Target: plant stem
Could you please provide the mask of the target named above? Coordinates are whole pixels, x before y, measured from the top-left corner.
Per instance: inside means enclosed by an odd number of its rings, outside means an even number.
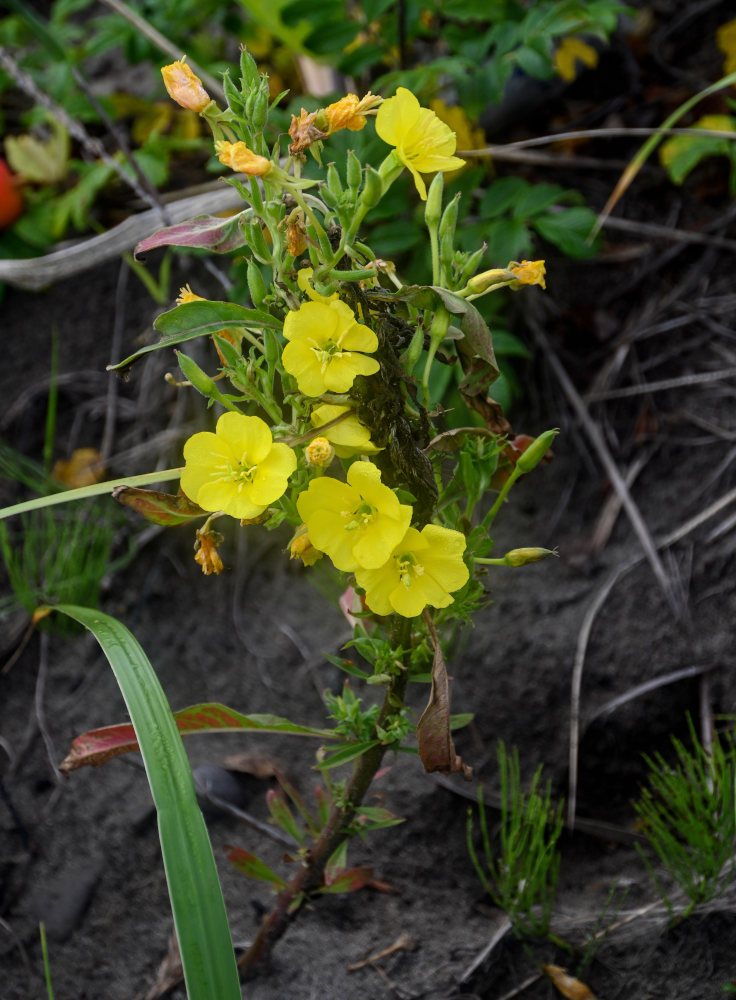
[[[383,759],[388,746],[379,744],[357,759],[342,801],[335,803],[327,822],[304,860],[303,866],[279,894],[272,909],[264,918],[256,938],[238,961],[242,978],[252,978],[269,958],[274,947],[296,915],[323,883],[325,865],[337,848],[352,835],[350,827]],[[387,719],[402,707],[408,674],[402,669],[388,685],[376,728],[385,726]],[[406,619],[397,626],[405,637],[410,628],[410,620]]]

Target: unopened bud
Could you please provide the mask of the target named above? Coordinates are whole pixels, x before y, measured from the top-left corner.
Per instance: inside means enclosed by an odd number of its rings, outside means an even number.
[[[331,463],[335,455],[334,448],[327,438],[319,436],[313,439],[305,448],[305,455],[309,464],[318,467],[326,467]]]
[[[290,558],[293,559],[299,558],[305,566],[310,566],[317,562],[325,554],[313,546],[309,537],[306,524],[302,524],[297,530],[290,544]]]
[[[444,186],[444,180],[442,172],[438,172],[431,183],[428,192],[424,215],[427,226],[432,229],[438,226],[442,217],[442,201]]]
[[[504,557],[504,561],[508,566],[517,567],[541,560],[553,555],[557,555],[557,551],[539,547],[524,547],[510,550]]]
[[[209,398],[219,393],[213,379],[203,371],[193,359],[183,353],[176,351],[179,366],[185,378],[194,388],[205,396]]]
[[[372,166],[368,165],[366,167],[364,185],[361,197],[361,201],[367,210],[377,205],[381,198],[383,193],[383,181],[379,173]]]
[[[362,178],[362,168],[360,160],[353,150],[349,149],[347,158],[346,171],[348,185],[355,193],[359,189]]]
[[[266,296],[267,290],[259,266],[252,260],[248,262],[247,271],[247,282],[252,302],[254,306],[259,307],[263,302]]]
[[[533,469],[545,456],[549,450],[559,429],[551,429],[538,436],[521,455],[516,462],[516,467],[523,473],[527,473]]]
[[[211,100],[200,80],[183,60],[179,60],[171,64],[163,67],[161,71],[165,87],[170,97],[183,108],[200,113],[209,104]]]
[[[508,284],[509,281],[514,279],[514,275],[506,269],[502,268],[495,268],[475,275],[469,279],[465,288],[466,292],[473,295],[478,295],[482,294],[494,286]]]

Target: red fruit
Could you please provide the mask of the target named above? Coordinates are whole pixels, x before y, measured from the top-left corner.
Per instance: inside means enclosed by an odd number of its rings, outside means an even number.
[[[0,229],[8,227],[19,218],[23,211],[23,200],[19,189],[17,180],[8,168],[4,160],[0,159]]]

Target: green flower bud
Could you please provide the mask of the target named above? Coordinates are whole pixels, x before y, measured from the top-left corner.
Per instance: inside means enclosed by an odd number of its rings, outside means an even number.
[[[509,270],[502,268],[494,268],[479,274],[473,275],[466,284],[465,289],[469,294],[477,295],[482,294],[495,286],[507,285],[511,281],[515,281],[515,277]]]
[[[379,173],[371,166],[367,164],[365,172],[365,178],[363,190],[361,196],[361,201],[366,209],[370,209],[377,205],[381,199],[383,192],[383,182]]]
[[[327,186],[334,196],[338,199],[342,196],[343,190],[342,184],[340,178],[339,173],[334,163],[330,163],[327,168]]]
[[[261,132],[266,124],[269,102],[269,94],[260,89],[256,94],[254,99],[249,123],[252,129],[257,132]]]
[[[458,217],[460,193],[458,193],[447,205],[442,215],[439,228],[439,234],[441,239],[448,235],[453,241]]]
[[[559,554],[554,550],[538,547],[522,547],[510,551],[504,556],[504,561],[508,566],[517,567],[544,559],[550,556]]]
[[[177,359],[181,370],[186,380],[190,382],[195,389],[208,398],[219,394],[213,379],[202,370],[193,359],[186,355],[182,352],[176,351]]]
[[[346,169],[347,184],[355,194],[359,190],[362,179],[362,166],[359,157],[355,154],[353,150],[348,150]]]
[[[406,370],[409,374],[412,372],[418,360],[421,353],[424,341],[424,330],[420,327],[415,332],[410,343],[406,358]]]
[[[438,226],[442,217],[442,201],[444,186],[444,180],[442,172],[437,172],[429,188],[425,209],[424,217],[428,228],[432,229]]]
[[[254,261],[249,261],[247,268],[247,282],[252,302],[257,308],[261,305],[266,297],[267,291],[260,269]]]
[[[270,262],[271,258],[271,252],[267,244],[263,233],[260,224],[256,222],[248,225],[248,238],[247,242],[257,259],[265,263]]]
[[[242,80],[243,94],[248,89],[258,87],[260,79],[259,73],[254,59],[244,46],[240,55],[240,73]]]
[[[559,429],[551,429],[538,436],[532,443],[522,454],[516,462],[516,467],[523,473],[527,473],[533,469],[545,456],[549,450]]]

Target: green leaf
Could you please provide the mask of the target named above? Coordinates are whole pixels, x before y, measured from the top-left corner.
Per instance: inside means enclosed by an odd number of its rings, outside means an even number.
[[[372,740],[352,743],[337,749],[335,753],[321,761],[317,766],[320,770],[325,770],[342,765],[351,761],[379,744],[380,740]],[[328,751],[335,748],[327,747]]]
[[[77,621],[94,634],[113,670],[134,726],[157,813],[162,854],[189,1000],[242,1000],[238,972],[216,867],[205,823],[198,805],[189,764],[167,700],[149,661],[136,639],[122,623],[100,611],[71,605],[60,605],[52,609]]]
[[[162,333],[162,339],[156,343],[142,348],[129,357],[114,365],[108,366],[108,370],[114,371],[126,367],[145,354],[166,347],[170,347],[202,336],[215,334],[228,327],[249,327],[260,329],[267,327],[281,329],[281,322],[266,312],[246,308],[236,303],[202,300],[185,303],[159,316],[154,323],[154,327]]]
[[[736,147],[733,141],[723,138],[693,135],[678,135],[670,138],[664,142],[660,148],[660,160],[674,183],[680,185],[688,175],[705,157],[722,155],[729,158],[732,162],[736,161]],[[706,115],[693,124],[693,129],[705,129],[735,132],[736,119],[727,115]]]
[[[567,255],[574,258],[582,258],[591,256],[596,253],[597,245],[587,242],[596,220],[596,214],[586,207],[573,207],[554,214],[540,216],[533,220],[532,225],[544,238],[555,245]]]

